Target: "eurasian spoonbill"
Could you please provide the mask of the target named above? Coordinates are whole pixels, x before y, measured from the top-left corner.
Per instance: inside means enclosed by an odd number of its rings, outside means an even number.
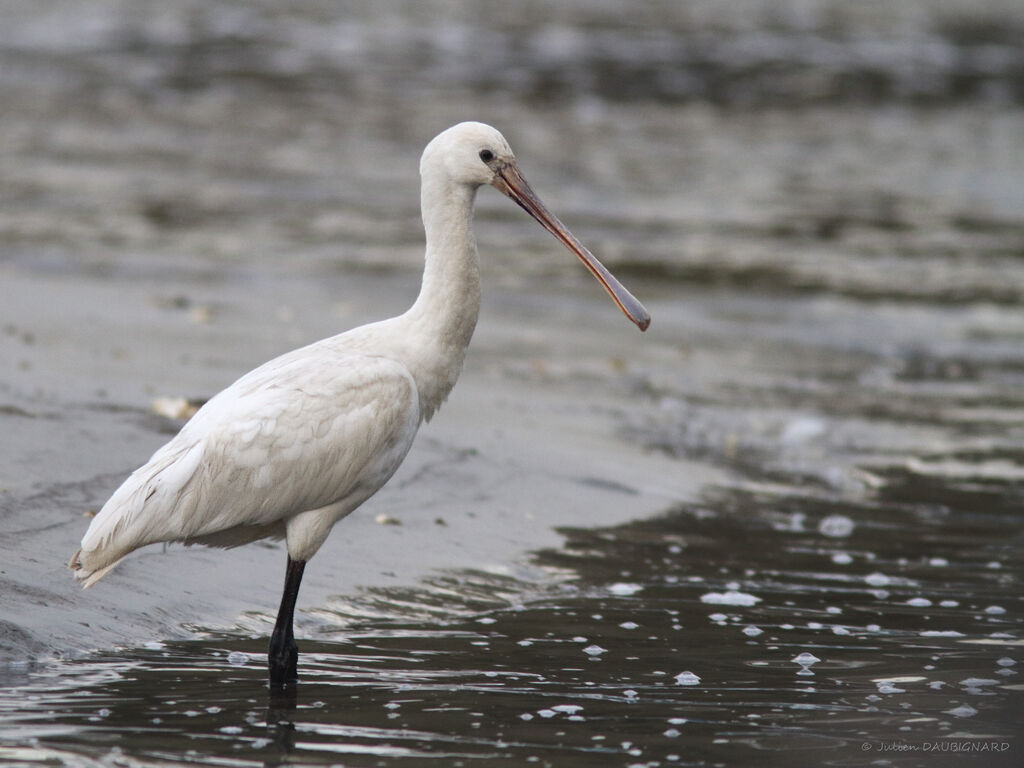
[[[130,475],[95,516],[69,564],[85,587],[92,586],[132,551],[152,543],[174,541],[231,547],[266,537],[284,537],[288,556],[284,590],[267,657],[271,687],[288,687],[297,679],[297,649],[293,634],[293,612],[305,564],[320,548],[333,526],[381,488],[404,460],[420,424],[434,414],[455,385],[478,317],[480,293],[477,249],[470,225],[477,188],[490,184],[515,201],[581,260],[626,315],[643,331],[651,322],[647,311],[546,208],[520,173],[508,142],[491,126],[467,121],[444,131],[427,145],[420,163],[422,216],[426,234],[425,268],[420,293],[410,309],[397,317],[361,326],[285,354],[258,367],[209,400],[147,463]]]

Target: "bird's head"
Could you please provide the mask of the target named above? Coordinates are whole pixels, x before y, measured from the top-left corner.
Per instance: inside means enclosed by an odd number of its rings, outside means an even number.
[[[504,167],[515,164],[515,157],[505,138],[494,127],[478,122],[462,122],[444,131],[429,143],[423,153],[421,164],[421,174],[442,171],[451,181],[475,187],[491,184]]]
[[[422,156],[420,167],[422,178],[444,178],[447,182],[475,188],[485,185],[492,185],[515,202],[574,253],[601,284],[619,307],[642,331],[650,324],[650,314],[546,207],[521,174],[512,151],[504,137],[494,127],[478,122],[463,122],[443,131],[428,144]]]

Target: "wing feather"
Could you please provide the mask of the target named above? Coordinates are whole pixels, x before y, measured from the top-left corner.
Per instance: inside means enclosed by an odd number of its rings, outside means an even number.
[[[137,548],[153,542],[180,540],[233,541],[232,529],[279,531],[278,523],[296,514],[353,499],[353,508],[387,481],[409,449],[421,419],[415,382],[404,365],[388,358],[336,352],[322,342],[278,358],[243,377],[205,404],[176,436],[127,479],[94,518],[72,563],[84,581]]]

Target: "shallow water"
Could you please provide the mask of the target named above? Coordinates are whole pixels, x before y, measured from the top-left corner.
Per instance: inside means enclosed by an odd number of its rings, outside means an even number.
[[[0,165],[0,352],[9,363],[0,379],[0,580],[0,655],[15,662],[0,669],[0,762],[29,764],[658,765],[1022,765],[1024,430],[1024,17],[1014,0],[639,4],[625,25],[618,2],[481,3],[468,15],[446,2],[379,5],[95,2],[11,3],[0,10],[0,95],[5,106]],[[465,117],[492,121],[508,135],[533,186],[653,311],[652,331],[624,342],[596,317],[611,310],[547,237],[493,194],[480,193],[478,222],[487,297],[464,378],[439,423],[467,398],[494,413],[484,427],[433,438],[441,478],[422,495],[410,481],[388,503],[410,540],[423,533],[412,513],[453,520],[470,506],[499,535],[521,542],[515,526],[548,524],[543,491],[525,514],[506,487],[522,482],[621,495],[624,520],[632,498],[660,492],[630,479],[526,471],[500,433],[525,421],[532,441],[551,441],[550,410],[608,426],[623,455],[711,476],[698,502],[678,503],[667,489],[659,518],[593,529],[586,506],[571,510],[564,543],[485,571],[458,571],[479,541],[448,541],[445,568],[415,587],[345,591],[301,613],[302,682],[295,700],[270,700],[264,687],[265,614],[242,615],[232,633],[183,625],[233,560],[224,557],[162,605],[175,552],[85,602],[72,595],[61,568],[89,510],[176,425],[143,411],[154,394],[206,396],[270,354],[407,305],[423,259],[415,171],[420,146],[437,130]],[[138,637],[155,625],[189,637],[44,664],[17,655],[78,649],[67,637]],[[508,463],[496,491],[479,485],[486,464]],[[48,531],[69,532],[58,558]],[[366,578],[384,580],[376,557]]]
[[[452,572],[418,590],[376,591],[321,612],[300,646],[302,679],[294,700],[267,698],[263,639],[228,634],[107,654],[29,672],[0,694],[0,758],[38,763],[153,764],[171,761],[205,765],[300,764],[389,765],[713,765],[750,763],[775,766],[865,764],[865,756],[890,765],[1017,764],[1024,693],[1019,576],[1023,563],[1012,510],[999,507],[1006,490],[978,506],[954,482],[897,482],[871,503],[829,503],[775,493],[723,492],[657,519],[609,529],[568,531],[565,548],[540,553],[520,577]],[[911,500],[964,495],[964,505],[941,511]]]

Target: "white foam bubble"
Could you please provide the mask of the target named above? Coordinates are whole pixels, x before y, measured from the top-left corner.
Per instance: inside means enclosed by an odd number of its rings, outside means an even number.
[[[635,594],[643,589],[642,585],[631,583],[623,583],[622,582],[613,584],[608,587],[608,591],[616,595],[627,596]]]
[[[966,704],[959,706],[943,712],[959,718],[971,717],[977,714],[978,710]]]
[[[723,593],[713,592],[707,593],[701,596],[701,601],[706,604],[716,604],[740,606],[753,606],[760,602],[762,599],[751,594],[732,590]]]
[[[821,534],[829,537],[836,538],[847,537],[855,530],[855,522],[850,518],[844,515],[831,515],[821,520],[819,524],[818,529]]]
[[[675,676],[676,683],[680,685],[696,685],[700,683],[700,677],[691,671],[684,671]]]

